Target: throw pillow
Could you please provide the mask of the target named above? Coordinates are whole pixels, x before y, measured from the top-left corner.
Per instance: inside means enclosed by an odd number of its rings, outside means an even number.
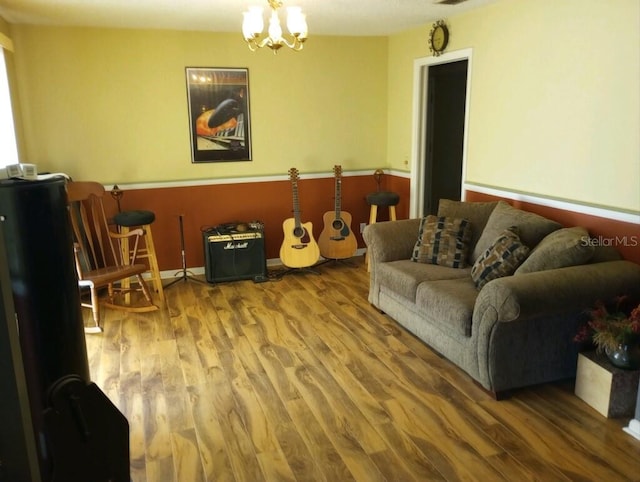
[[[528,247],[522,243],[517,233],[518,229],[514,226],[507,229],[500,233],[489,247],[475,262],[471,270],[471,276],[477,288],[481,289],[485,284],[494,279],[506,276],[512,275],[518,267],[527,257],[530,251]]]
[[[469,249],[468,264],[472,264],[475,259],[471,255],[474,248],[483,231],[492,212],[497,205],[499,201],[481,202],[455,201],[447,199],[439,199],[437,216],[442,216],[461,219],[466,219],[472,224],[472,236],[469,245]]]
[[[429,215],[421,220],[418,238],[412,256],[412,261],[421,263],[434,264],[456,268],[466,268],[468,250],[472,232],[471,225],[468,220]]]
[[[563,228],[553,232],[546,236],[532,251],[529,256],[516,271],[515,274],[520,274],[572,266],[583,264],[588,262],[594,254],[595,248],[592,243],[589,243],[589,233],[584,227],[572,227],[570,228]]]
[[[543,217],[534,213],[515,208],[504,201],[500,201],[492,212],[470,258],[476,260],[492,243],[495,238],[502,232],[512,226],[516,226],[519,231],[519,236],[523,243],[532,249],[546,236],[550,233],[562,227],[561,224]]]

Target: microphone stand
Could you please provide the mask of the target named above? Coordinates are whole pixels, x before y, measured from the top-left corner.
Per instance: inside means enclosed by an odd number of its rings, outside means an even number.
[[[194,277],[192,272],[187,269],[186,262],[185,246],[184,235],[183,220],[183,216],[181,213],[179,216],[179,228],[181,247],[181,251],[182,269],[174,274],[174,277],[181,273],[183,273],[181,277],[174,280],[163,287],[166,289],[180,281],[186,281],[190,280],[204,284],[208,284],[204,281]]]

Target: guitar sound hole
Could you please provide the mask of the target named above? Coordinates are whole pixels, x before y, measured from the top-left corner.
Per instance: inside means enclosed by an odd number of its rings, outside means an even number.
[[[343,223],[341,219],[335,219],[332,224],[333,229],[336,230],[340,231],[342,229],[343,225]]]
[[[311,240],[310,236],[309,236],[307,230],[302,227],[295,227],[293,231],[294,236],[299,239],[301,243],[309,243]]]

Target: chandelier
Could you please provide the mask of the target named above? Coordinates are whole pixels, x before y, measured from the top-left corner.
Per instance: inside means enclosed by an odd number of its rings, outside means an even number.
[[[269,19],[269,25],[266,37],[261,38],[264,29],[263,12],[263,7],[249,7],[249,10],[243,13],[243,23],[242,27],[244,39],[247,43],[250,50],[255,51],[259,48],[267,46],[275,53],[283,46],[287,46],[295,51],[303,50],[303,45],[307,37],[307,25],[305,16],[302,12],[300,7],[287,7],[287,28],[291,36],[290,41],[284,38],[277,11],[282,5],[281,0],[267,0],[271,9],[271,15]]]

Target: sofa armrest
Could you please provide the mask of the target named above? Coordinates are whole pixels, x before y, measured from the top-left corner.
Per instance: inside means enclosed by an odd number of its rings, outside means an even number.
[[[377,275],[378,267],[381,263],[411,258],[412,252],[418,237],[418,231],[421,219],[418,218],[375,223],[367,225],[363,233],[363,238],[366,244],[370,275],[370,282],[368,299],[370,303],[379,308],[379,297],[381,287]]]
[[[379,262],[385,262],[411,258],[412,252],[418,237],[418,231],[421,220],[417,218],[401,220],[381,222],[367,225],[364,230],[363,237],[367,247],[367,254],[372,265]]]
[[[640,265],[621,260],[515,275],[494,280],[486,284],[479,293],[475,303],[472,326],[472,337],[476,346],[478,365],[478,381],[486,388],[495,392],[575,376],[578,345],[572,341],[580,326],[586,320],[590,309],[598,299],[606,300],[624,294],[640,298]]]
[[[496,279],[486,284],[481,290],[475,303],[473,320],[492,318],[497,322],[507,322],[548,315],[554,315],[561,312],[577,312],[590,309],[597,300],[607,300],[619,295],[627,294],[640,298],[640,265],[624,260],[618,260],[515,275]]]

